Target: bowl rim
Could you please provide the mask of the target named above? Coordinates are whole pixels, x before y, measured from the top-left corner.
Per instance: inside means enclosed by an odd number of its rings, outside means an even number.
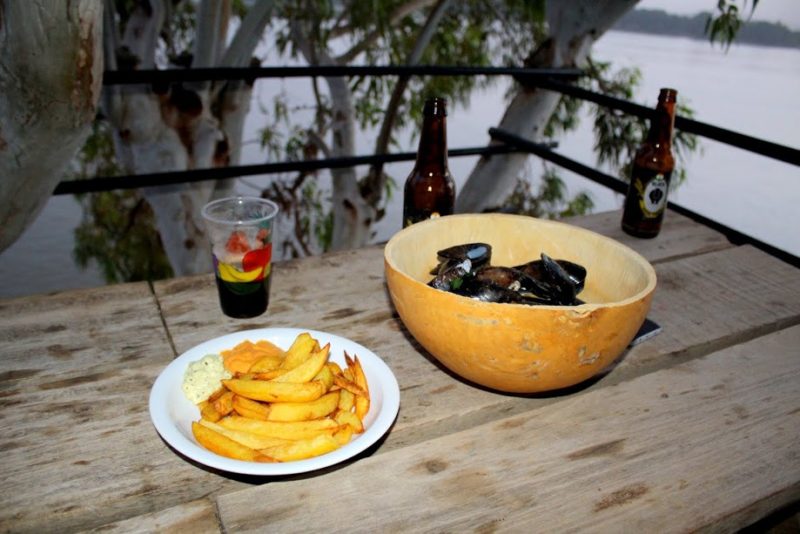
[[[604,308],[623,307],[640,300],[653,293],[657,284],[657,275],[651,263],[639,253],[628,246],[612,238],[582,227],[559,221],[538,218],[526,215],[498,213],[481,213],[477,214],[455,214],[419,222],[398,231],[388,240],[384,247],[384,261],[386,266],[403,278],[408,280],[413,284],[447,298],[461,299],[474,305],[492,307],[499,306],[533,310],[556,310],[567,311],[571,310],[580,313],[587,313],[597,309]],[[516,303],[501,303],[485,302],[433,288],[424,283],[417,280],[398,268],[393,257],[393,251],[407,235],[418,230],[420,225],[435,225],[445,218],[498,218],[525,220],[534,220],[538,223],[548,226],[568,227],[581,233],[591,235],[629,255],[640,263],[647,274],[648,282],[642,290],[627,298],[618,301],[599,303],[586,303],[576,306],[542,305],[533,306]]]

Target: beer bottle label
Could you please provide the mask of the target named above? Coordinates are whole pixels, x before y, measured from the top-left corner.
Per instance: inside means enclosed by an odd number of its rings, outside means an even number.
[[[645,177],[636,177],[634,181],[634,187],[636,188],[639,198],[639,204],[642,214],[646,218],[656,218],[662,213],[666,205],[667,200],[668,184],[666,177],[659,173],[649,180]]]

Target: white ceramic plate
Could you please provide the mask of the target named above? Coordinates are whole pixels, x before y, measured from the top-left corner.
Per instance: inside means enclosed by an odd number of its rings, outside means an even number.
[[[306,329],[288,328],[266,328],[239,332],[219,337],[200,344],[187,351],[168,365],[155,381],[150,394],[149,409],[154,426],[165,441],[180,453],[204,465],[229,472],[253,475],[274,476],[307,472],[330,466],[355,456],[377,441],[391,426],[399,410],[399,387],[396,379],[389,367],[375,354],[361,345],[342,337],[323,332]],[[223,457],[209,451],[198,444],[191,433],[191,423],[200,419],[199,409],[184,396],[181,387],[185,371],[189,364],[208,354],[231,348],[245,340],[268,340],[285,350],[301,332],[308,332],[323,345],[331,342],[330,359],[344,367],[344,351],[351,355],[357,355],[365,372],[370,390],[370,408],[364,420],[365,432],[354,436],[350,443],[334,451],[315,458],[283,463],[262,463],[241,461]]]

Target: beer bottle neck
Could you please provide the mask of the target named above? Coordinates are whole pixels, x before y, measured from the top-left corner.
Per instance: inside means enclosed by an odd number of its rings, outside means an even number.
[[[424,117],[423,123],[417,155],[416,164],[417,167],[437,167],[443,170],[447,168],[447,149],[446,116],[443,114],[432,114],[426,113]]]
[[[674,125],[675,109],[675,102],[673,98],[668,100],[660,99],[656,107],[654,116],[653,116],[647,137],[647,141],[654,145],[659,145],[671,147],[671,143]]]

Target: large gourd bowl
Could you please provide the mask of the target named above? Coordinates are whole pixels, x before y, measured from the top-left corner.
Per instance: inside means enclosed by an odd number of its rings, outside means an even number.
[[[524,216],[501,214],[471,214],[447,216],[418,223],[400,231],[389,240],[384,251],[386,282],[393,303],[406,329],[434,358],[454,373],[471,382],[499,391],[519,393],[545,392],[576,385],[600,373],[620,356],[632,340],[648,313],[656,283],[656,272],[643,257],[617,241],[572,225]],[[539,259],[542,252],[555,259],[564,259],[583,265],[587,270],[585,287],[577,297],[586,303],[575,306],[534,306],[519,304],[485,302],[429,287],[430,272],[437,264],[437,251],[454,245],[484,241],[492,246],[491,265],[512,266]]]

